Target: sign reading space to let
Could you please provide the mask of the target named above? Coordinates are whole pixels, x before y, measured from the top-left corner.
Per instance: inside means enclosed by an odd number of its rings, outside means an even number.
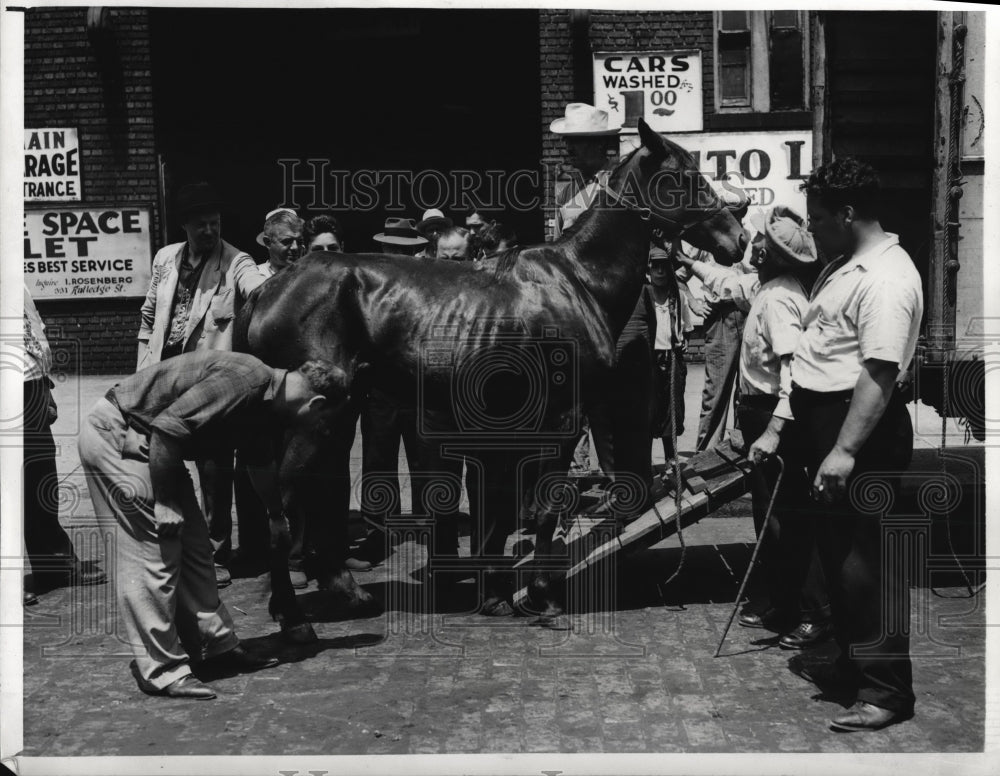
[[[685,51],[639,52],[607,52],[594,54],[594,84],[595,106],[609,113],[609,128],[622,128],[624,133],[636,133],[639,118],[644,118],[653,130],[659,132],[699,131],[703,129],[703,97],[701,52],[697,50]]]
[[[77,201],[81,199],[80,153],[77,129],[73,128],[40,128],[24,130],[24,201]]]
[[[35,299],[103,298],[145,296],[149,285],[151,272],[150,208],[140,207],[127,208],[30,210],[24,213],[24,282]]]

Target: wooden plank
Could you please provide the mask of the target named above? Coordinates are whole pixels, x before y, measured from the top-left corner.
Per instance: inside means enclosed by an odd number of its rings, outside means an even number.
[[[718,448],[692,456],[685,464],[688,484],[693,481],[702,485],[697,493],[688,488],[681,493],[679,514],[674,493],[662,499],[636,519],[622,525],[610,515],[589,514],[575,516],[559,529],[554,537],[550,571],[553,578],[564,577],[568,579],[617,554],[647,548],[676,533],[680,524],[681,529],[693,524],[725,504],[745,494],[748,490],[751,465],[725,442]],[[536,562],[533,551],[517,559],[514,566],[525,582]],[[515,603],[522,603],[527,593],[523,587],[515,594]]]

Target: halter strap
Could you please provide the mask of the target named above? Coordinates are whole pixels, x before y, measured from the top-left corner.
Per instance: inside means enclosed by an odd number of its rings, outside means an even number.
[[[686,225],[682,222],[653,212],[649,207],[628,200],[621,194],[612,190],[604,183],[597,181],[598,185],[613,203],[620,206],[624,209],[638,214],[641,220],[649,222],[661,229],[671,229],[680,225],[680,231],[673,237],[680,237],[688,231],[727,209],[724,203],[712,210],[706,210],[704,216],[695,222]]]

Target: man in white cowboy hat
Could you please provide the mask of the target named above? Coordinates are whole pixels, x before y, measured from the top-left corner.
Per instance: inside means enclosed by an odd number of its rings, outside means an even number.
[[[611,167],[608,156],[611,140],[619,134],[620,128],[608,129],[608,113],[588,104],[579,102],[567,104],[563,117],[551,121],[550,128],[552,132],[563,137],[569,153],[568,164],[576,170],[568,183],[555,195],[556,212],[554,222],[554,237],[558,238],[564,230],[570,227],[582,213],[592,205],[598,193],[600,184],[606,183]],[[599,418],[610,418],[610,410],[605,408],[591,412],[598,427],[594,429],[595,444],[601,469],[610,475],[613,468],[613,459],[611,449],[611,432]],[[581,440],[574,455],[574,469],[589,469],[590,448],[589,443],[590,423],[585,421]]]
[[[421,221],[416,224],[416,229],[419,234],[428,240],[428,245],[416,255],[421,258],[433,258],[436,254],[437,242],[441,233],[453,227],[453,220],[445,216],[442,211],[436,208],[425,210]]]
[[[266,214],[263,231],[256,238],[257,243],[267,248],[269,256],[268,261],[257,267],[265,277],[271,277],[278,271],[299,258],[303,247],[303,232],[304,222],[295,211],[289,208],[277,208]]]
[[[804,459],[801,437],[790,410],[791,363],[809,303],[808,292],[819,270],[816,246],[801,217],[788,207],[773,207],[753,244],[751,262],[757,269],[757,274],[745,274],[736,269],[684,257],[680,258],[717,298],[731,302],[748,313],[739,358],[739,401],[736,414],[748,456],[757,466],[752,483],[753,512],[757,531],[761,530],[778,472],[769,458],[777,452],[786,464],[769,531],[772,540],[764,545],[760,562],[761,578],[739,620],[742,626],[784,632],[778,644],[787,649],[805,649],[831,637],[830,608],[809,515],[809,481],[800,462]]]
[[[201,182],[182,187],[177,194],[175,211],[187,239],[163,247],[154,255],[150,285],[141,308],[137,371],[184,352],[209,349],[232,351],[233,322],[240,301],[264,280],[251,256],[221,239],[221,212],[224,204],[217,191],[208,183]],[[224,537],[231,531],[232,475],[232,455],[227,463],[220,459],[215,466],[205,462],[199,463],[199,473],[213,540],[218,536],[220,560],[229,553]],[[220,565],[216,573],[221,586],[229,584],[229,572]]]
[[[390,217],[385,220],[383,231],[374,235],[373,240],[377,243],[380,253],[414,256],[417,252],[428,244],[428,240],[417,232],[414,219]]]
[[[566,106],[564,117],[554,120],[550,125],[551,131],[565,139],[569,154],[568,163],[579,172],[556,197],[555,237],[560,236],[563,230],[569,228],[582,212],[590,207],[596,196],[599,188],[598,184],[606,182],[611,165],[607,159],[611,140],[619,134],[620,128],[608,129],[608,113],[586,103],[571,103]]]

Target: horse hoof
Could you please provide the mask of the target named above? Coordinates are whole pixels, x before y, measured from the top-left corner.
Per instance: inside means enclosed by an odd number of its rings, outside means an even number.
[[[378,600],[371,596],[365,598],[360,598],[355,600],[348,605],[347,611],[350,618],[367,618],[379,616],[383,613],[383,606]]]
[[[312,643],[319,640],[311,624],[306,622],[282,628],[282,638],[289,643],[301,644]]]
[[[561,613],[556,615],[542,615],[538,617],[530,623],[531,625],[545,628],[549,630],[560,631],[567,631],[571,630],[571,626],[567,617]]]
[[[492,617],[503,617],[514,615],[514,610],[510,603],[504,599],[491,598],[484,601],[481,610],[482,615]]]

